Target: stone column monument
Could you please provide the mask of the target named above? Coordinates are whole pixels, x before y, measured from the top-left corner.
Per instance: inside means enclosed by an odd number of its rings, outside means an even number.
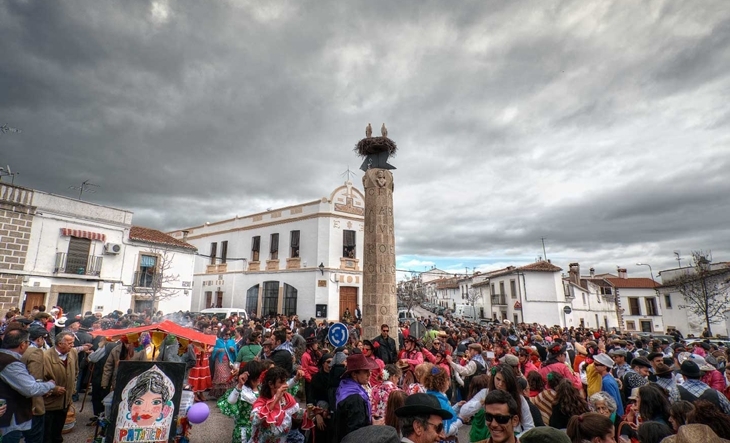
[[[396,152],[396,144],[387,137],[387,129],[382,125],[382,137],[372,137],[369,123],[366,132],[366,138],[361,140],[355,149],[365,160],[360,168],[366,172],[363,178],[365,201],[364,239],[363,288],[362,296],[363,338],[371,339],[380,334],[380,325],[388,324],[393,338],[397,341],[396,329],[398,325],[396,286],[396,266],[394,224],[393,195],[394,186],[393,175],[390,170],[395,168],[387,163],[388,157]]]

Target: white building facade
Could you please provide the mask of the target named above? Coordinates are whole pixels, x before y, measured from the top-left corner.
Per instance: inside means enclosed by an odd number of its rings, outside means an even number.
[[[347,308],[352,314],[362,298],[362,265],[364,233],[364,196],[350,181],[327,196],[314,201],[170,232],[173,237],[197,247],[201,256],[196,259],[191,310],[198,311],[209,307],[244,308],[250,315],[265,316],[279,314],[291,315],[296,314],[303,320],[313,318],[338,321]]]
[[[176,240],[159,231],[132,226],[132,212],[55,195],[36,190],[29,190],[31,196],[28,201],[31,217],[29,221],[28,245],[22,269],[14,271],[22,282],[16,304],[26,314],[35,307],[45,305],[48,311],[53,306],[61,306],[68,315],[78,315],[89,311],[107,314],[115,310],[126,311],[130,309],[141,312],[143,308],[156,308],[149,300],[150,287],[139,286],[139,270],[145,256],[148,266],[157,260],[151,250],[166,251],[170,258],[169,277],[162,288],[169,298],[157,304],[157,309],[165,311],[189,309],[190,296],[185,294],[187,286],[191,285],[195,250],[190,246]],[[145,269],[150,283],[159,273],[154,265]],[[135,232],[145,232],[140,238],[129,235]]]
[[[666,328],[676,328],[686,336],[690,334],[699,337],[706,326],[706,319],[693,313],[686,307],[691,304],[674,284],[679,279],[688,279],[696,281],[695,286],[697,290],[701,287],[701,281],[704,276],[705,286],[711,288],[710,293],[718,294],[718,299],[722,301],[721,292],[727,294],[730,290],[730,263],[726,262],[719,263],[709,263],[705,275],[699,275],[696,267],[690,266],[665,270],[659,272],[663,284],[658,289],[658,301],[662,307],[662,317]],[[725,337],[730,336],[730,306],[728,306],[727,311],[716,317],[711,325],[712,335]]]

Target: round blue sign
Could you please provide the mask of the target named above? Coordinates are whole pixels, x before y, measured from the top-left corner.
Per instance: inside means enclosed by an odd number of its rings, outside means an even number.
[[[329,327],[328,336],[328,340],[333,346],[338,347],[346,345],[349,338],[349,334],[348,329],[343,323],[336,323]]]

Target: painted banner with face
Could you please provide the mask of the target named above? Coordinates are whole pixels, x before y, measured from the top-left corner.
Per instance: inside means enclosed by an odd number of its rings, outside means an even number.
[[[151,442],[164,442],[172,439],[176,430],[184,373],[184,364],[169,362],[151,362],[121,361],[119,367],[110,422],[114,424],[107,433],[107,440],[113,443],[132,442],[136,443]]]

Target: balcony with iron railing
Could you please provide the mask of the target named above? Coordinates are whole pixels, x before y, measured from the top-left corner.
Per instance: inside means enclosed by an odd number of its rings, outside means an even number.
[[[58,252],[56,255],[54,273],[60,273],[81,275],[94,276],[99,276],[100,274],[103,260],[103,256],[85,255],[70,255],[64,252]]]
[[[492,305],[507,305],[506,296],[505,294],[495,294],[491,296],[491,301]]]

